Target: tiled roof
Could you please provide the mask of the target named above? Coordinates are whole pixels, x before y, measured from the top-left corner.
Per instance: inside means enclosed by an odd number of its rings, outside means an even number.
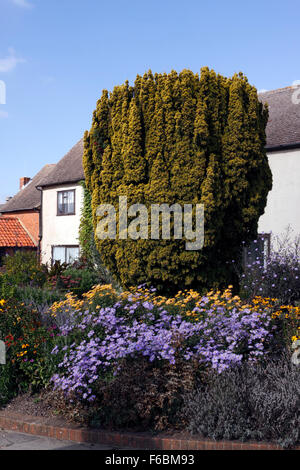
[[[268,103],[269,109],[269,119],[266,130],[267,140],[266,150],[276,150],[282,148],[300,147],[300,103],[298,103],[300,96],[300,87],[287,87],[280,89],[259,93],[259,98],[261,102]]]
[[[46,186],[51,186],[60,184],[73,183],[78,182],[85,179],[82,161],[84,148],[83,139],[81,139],[56,165],[54,169],[40,182],[39,186],[43,187]]]
[[[36,245],[32,239],[23,225],[17,217],[0,217],[0,247],[31,247],[35,249]]]
[[[9,212],[13,212],[25,210],[31,210],[39,208],[41,199],[40,192],[36,188],[39,184],[53,169],[56,166],[52,164],[48,164],[43,167],[30,182],[5,204],[1,206],[1,210],[0,212],[4,213]]]

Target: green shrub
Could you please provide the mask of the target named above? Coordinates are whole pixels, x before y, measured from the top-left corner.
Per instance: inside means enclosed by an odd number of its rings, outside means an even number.
[[[16,286],[9,275],[5,273],[4,274],[0,274],[0,297],[1,299],[5,299],[14,298],[16,289]]]
[[[14,288],[14,298],[18,300],[27,304],[31,304],[37,308],[40,307],[51,306],[55,302],[60,301],[63,297],[63,293],[57,290],[55,290],[45,287],[41,288],[41,287],[22,286],[20,287],[18,286]]]
[[[45,283],[47,279],[47,270],[45,266],[39,264],[36,252],[27,252],[19,251],[13,255],[5,258],[4,265],[5,273],[7,277],[7,282],[8,282],[15,286],[20,286],[29,285],[37,287],[42,287]]]
[[[125,240],[97,240],[97,246],[104,264],[124,288],[145,283],[170,293],[188,287],[200,290],[207,288],[222,287],[239,283],[231,260],[241,259],[242,241],[248,243],[256,237],[258,220],[264,211],[268,193],[272,186],[272,177],[265,150],[265,129],[269,113],[258,100],[257,91],[241,73],[228,79],[204,67],[200,76],[188,70],[154,75],[150,72],[137,77],[133,88],[127,83],[114,89],[110,95],[105,89],[95,109],[91,130],[85,134],[85,147],[83,160],[87,186],[91,194],[94,229],[100,221],[95,212],[100,204],[112,204],[116,210],[116,220],[119,220],[119,196],[127,196],[128,206],[137,203],[144,204],[150,213],[150,204],[205,204],[205,237],[203,250],[186,251],[184,239],[175,240],[171,229],[172,240],[129,239]]]
[[[101,284],[108,284],[111,279],[108,274],[102,266],[94,264],[82,257],[71,265],[56,263],[51,267],[48,273],[48,283],[51,288],[62,292],[72,292],[80,298],[83,294],[91,290],[94,285]]]
[[[76,295],[80,297],[85,293],[89,291],[94,285],[98,284],[100,280],[98,272],[81,261],[77,261],[71,265],[58,266],[53,270],[49,273],[49,284],[53,290],[57,290],[63,292],[72,292]]]
[[[50,305],[62,297],[63,294],[47,285],[47,280],[48,276],[46,268],[37,264],[36,255],[32,253],[23,253],[21,252],[6,258],[5,267],[5,271],[0,274],[0,299],[14,299],[21,302],[38,304],[43,305]]]
[[[91,290],[94,285],[98,283],[98,278],[97,273],[89,269],[77,269],[73,267],[68,267],[64,273],[64,276],[67,281],[67,288],[75,294],[80,297],[85,293]]]
[[[79,237],[81,256],[88,268],[97,273],[99,283],[108,284],[115,284],[115,280],[110,274],[108,270],[104,265],[96,245],[94,231],[92,209],[92,199],[91,194],[84,181],[81,182],[84,192],[83,204],[81,211],[81,218],[79,230]]]
[[[60,261],[56,261],[49,267],[48,268],[48,277],[51,279],[53,277],[61,275],[69,266],[69,264],[67,263],[61,263]]]

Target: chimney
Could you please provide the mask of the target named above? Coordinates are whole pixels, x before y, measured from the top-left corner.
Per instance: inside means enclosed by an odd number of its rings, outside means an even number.
[[[28,184],[30,182],[31,178],[27,177],[23,177],[21,178],[20,179],[20,190],[24,188],[24,186]]]

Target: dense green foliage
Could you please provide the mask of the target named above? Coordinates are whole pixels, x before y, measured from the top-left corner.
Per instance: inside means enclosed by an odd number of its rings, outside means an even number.
[[[114,205],[118,214],[119,196],[127,196],[129,205],[136,203],[145,204],[148,208],[151,203],[163,204],[205,203],[205,238],[204,249],[197,251],[185,251],[185,240],[109,240],[97,240],[97,246],[104,263],[123,286],[136,285],[146,282],[159,288],[175,290],[184,286],[202,288],[227,285],[235,281],[235,275],[230,263],[240,258],[241,242],[247,242],[255,238],[258,219],[263,214],[267,196],[272,184],[272,178],[265,151],[265,128],[269,114],[259,101],[256,90],[241,73],[227,79],[204,67],[200,77],[188,70],[163,74],[146,73],[143,77],[138,75],[133,88],[128,83],[115,87],[110,95],[105,89],[95,111],[91,130],[85,134],[84,166],[87,186],[92,196],[93,222],[97,225],[96,209],[101,204],[109,203]]]
[[[36,253],[32,252],[20,251],[11,256],[7,256],[4,261],[3,271],[0,275],[0,299],[17,298],[24,300],[23,295],[27,298],[28,291],[32,288],[36,292],[40,290],[45,284],[47,280],[47,271],[46,267],[39,264]],[[52,302],[55,299],[51,299]]]
[[[91,195],[85,184],[84,180],[81,184],[83,188],[83,192],[84,194],[83,198],[83,202],[81,210],[81,215],[79,231],[79,236],[80,250],[81,254],[88,262],[92,262],[94,255],[94,244],[95,246],[94,237],[94,231],[92,214],[91,199]]]
[[[36,253],[31,251],[30,252],[22,251],[18,251],[12,256],[7,256],[3,263],[5,272],[11,279],[15,285],[30,285],[40,287],[44,285],[46,281],[47,277],[47,271],[46,267],[40,264]]]
[[[79,231],[79,238],[81,258],[86,266],[86,271],[82,273],[82,280],[80,290],[74,290],[74,284],[73,287],[73,292],[78,295],[78,294],[86,292],[97,282],[107,284],[115,284],[114,280],[103,264],[101,260],[100,254],[97,248],[94,234],[94,230],[92,210],[92,201],[91,194],[84,181],[81,182],[84,192],[83,203],[81,211],[81,215]],[[93,280],[90,284],[86,281],[89,279]],[[75,266],[76,269],[79,266]]]
[[[85,293],[89,291],[92,287],[98,283],[99,279],[98,274],[94,271],[84,266],[76,266],[76,265],[67,268],[64,272],[60,280],[64,280],[64,289],[68,292],[72,292],[80,297]]]
[[[63,298],[66,292],[71,292],[80,296],[91,289],[95,285],[103,281],[102,271],[97,269],[90,260],[89,264],[85,259],[81,259],[71,264],[56,262],[50,267],[38,263],[36,253],[32,252],[25,252],[19,251],[12,256],[8,256],[5,260],[3,271],[0,275],[0,299],[14,299],[17,301],[46,308],[46,307]]]

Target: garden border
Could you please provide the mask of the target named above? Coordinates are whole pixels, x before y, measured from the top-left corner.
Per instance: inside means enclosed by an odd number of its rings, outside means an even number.
[[[117,448],[128,447],[144,450],[188,450],[192,451],[197,450],[283,450],[279,444],[260,442],[255,442],[225,441],[216,441],[205,439],[191,439],[180,437],[160,436],[152,436],[147,433],[117,432],[81,427],[67,423],[63,424],[56,424],[50,420],[45,418],[9,412],[4,410],[0,410],[0,429],[7,430],[35,435],[80,443],[89,443],[111,445]],[[300,450],[300,445],[292,449],[295,450]]]

